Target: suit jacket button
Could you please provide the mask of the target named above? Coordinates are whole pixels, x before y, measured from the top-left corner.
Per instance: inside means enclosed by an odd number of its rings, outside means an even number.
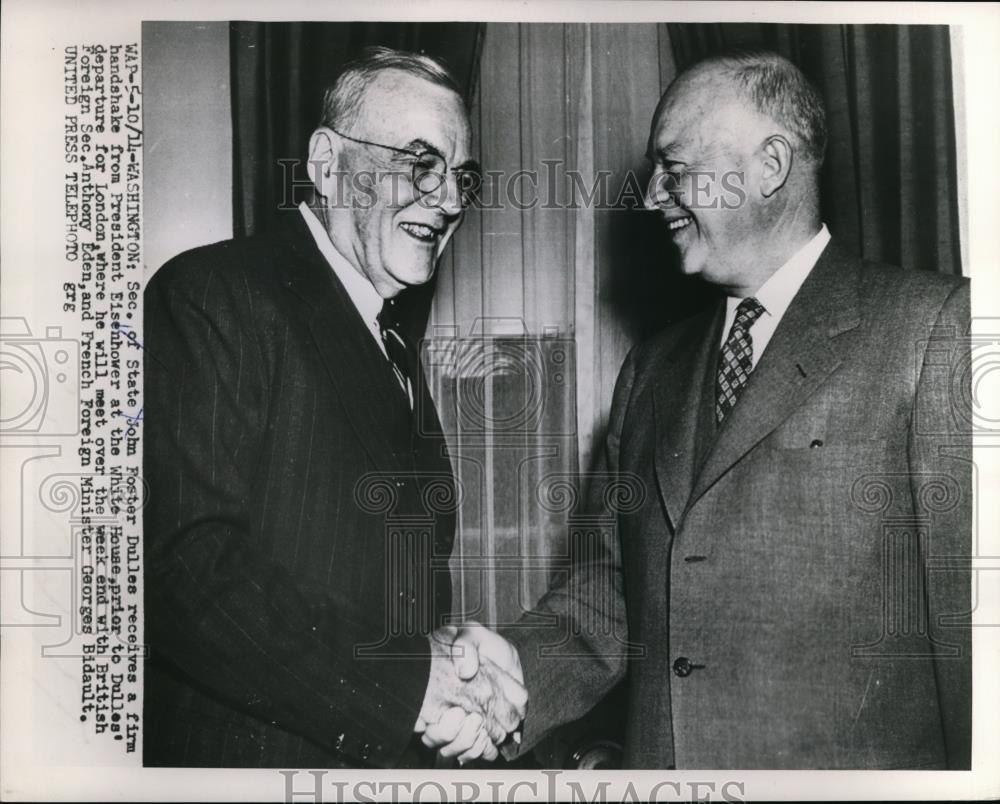
[[[692,668],[692,662],[686,657],[681,656],[676,659],[673,664],[673,670],[676,675],[680,677],[685,677],[691,674]]]
[[[360,748],[360,756],[362,760],[367,760],[370,754],[370,745],[366,743]]]

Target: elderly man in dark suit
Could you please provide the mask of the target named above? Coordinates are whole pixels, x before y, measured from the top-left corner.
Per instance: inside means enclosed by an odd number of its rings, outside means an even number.
[[[467,174],[473,170],[467,112],[454,82],[440,64],[424,56],[374,48],[346,69],[325,97],[322,123],[310,140],[309,173],[315,187],[314,204],[301,206],[276,234],[219,243],[180,255],[155,274],[145,294],[145,472],[150,491],[145,516],[146,663],[144,757],[146,765],[359,767],[427,764],[414,731],[435,723],[450,706],[476,713],[464,728],[477,755],[496,753],[485,733],[499,743],[524,713],[524,692],[518,681],[494,667],[472,683],[458,679],[447,652],[451,595],[447,564],[453,537],[454,488],[449,459],[414,349],[399,325],[393,301],[402,290],[427,282],[464,212]]]
[[[476,627],[461,634],[463,675],[474,674],[478,655],[521,668],[531,697],[522,746],[529,746],[555,725],[581,716],[628,670],[626,766],[653,768],[969,768],[971,735],[970,582],[971,461],[960,364],[969,323],[969,286],[964,279],[863,262],[830,235],[820,216],[819,179],[826,139],[822,102],[795,65],[771,53],[745,53],[707,60],[678,77],[658,103],[648,144],[655,170],[648,203],[668,224],[684,270],[722,289],[724,296],[710,311],[675,324],[630,353],[616,386],[606,447],[606,471],[645,490],[644,502],[611,509],[617,531],[544,597],[537,610],[555,617],[557,625],[537,628],[538,614],[498,635]]]

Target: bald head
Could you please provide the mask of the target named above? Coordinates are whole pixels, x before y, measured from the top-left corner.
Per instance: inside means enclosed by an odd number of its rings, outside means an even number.
[[[684,272],[700,275],[737,296],[753,290],[792,253],[819,230],[819,173],[827,143],[823,104],[815,90],[792,63],[773,53],[743,53],[716,57],[700,62],[679,76],[661,98],[653,118],[649,141],[649,155],[655,169],[646,206],[660,208],[680,252]]]
[[[797,66],[780,55],[764,51],[744,51],[711,57],[696,64],[678,77],[661,99],[657,112],[667,106],[678,106],[680,101],[697,95],[712,98],[717,109],[727,111],[729,117],[737,117],[744,125],[749,122],[784,133],[792,143],[799,158],[818,170],[823,161],[827,142],[825,111],[820,95]]]

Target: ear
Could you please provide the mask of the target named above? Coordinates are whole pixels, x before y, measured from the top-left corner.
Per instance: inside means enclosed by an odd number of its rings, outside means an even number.
[[[337,169],[339,160],[339,140],[329,128],[320,127],[313,132],[309,141],[307,170],[309,178],[315,187],[318,195],[325,198],[329,196],[332,189],[332,181],[331,177]]]
[[[768,136],[761,146],[761,169],[760,192],[765,197],[769,197],[779,190],[786,182],[792,166],[793,158],[793,149],[787,138],[779,134]]]

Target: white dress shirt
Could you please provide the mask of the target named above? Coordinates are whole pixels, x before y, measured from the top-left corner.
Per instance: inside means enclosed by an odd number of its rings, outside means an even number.
[[[755,368],[789,305],[831,239],[827,226],[823,224],[819,232],[776,271],[769,278],[753,296],[765,310],[749,328],[753,344],[752,365]],[[728,297],[726,315],[720,347],[725,343],[734,322],[737,308],[742,299],[737,297]]]
[[[382,353],[389,359],[382,337],[378,320],[384,301],[368,277],[357,271],[335,247],[322,223],[304,201],[299,204],[299,210],[305,220],[320,251],[346,290],[354,305]],[[412,409],[413,403],[412,380],[407,379],[405,391]]]

